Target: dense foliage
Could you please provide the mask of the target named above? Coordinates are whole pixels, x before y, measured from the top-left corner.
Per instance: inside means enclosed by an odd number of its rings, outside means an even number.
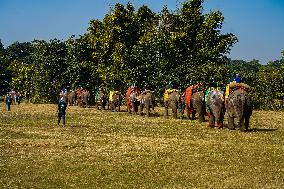
[[[48,41],[35,41],[23,43],[16,42],[5,49],[0,42],[0,63],[1,93],[10,88],[15,88],[27,99],[33,102],[56,102],[58,91],[64,87],[74,88],[80,85],[93,91],[99,86],[104,87],[108,90],[114,88],[123,91],[133,82],[142,87],[146,84],[156,90],[157,96],[161,95],[164,88],[169,81],[178,85],[180,89],[185,88],[191,80],[207,82],[213,78],[215,82],[226,84],[233,74],[238,72],[242,75],[243,81],[252,86],[252,92],[256,108],[283,109],[283,81],[284,59],[264,65],[259,64],[257,60],[247,62],[240,60],[231,60],[226,57],[233,45],[238,40],[234,34],[222,34],[221,31],[224,18],[220,11],[204,14],[202,7],[203,0],[192,0],[184,2],[180,8],[173,13],[165,7],[160,13],[155,13],[144,5],[136,10],[129,2],[126,6],[117,3],[102,20],[91,20],[90,25],[86,33],[78,38],[71,36],[66,42],[55,39]]]

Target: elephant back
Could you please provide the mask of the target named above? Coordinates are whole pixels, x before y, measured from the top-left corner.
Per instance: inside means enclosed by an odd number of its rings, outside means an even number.
[[[74,105],[75,99],[75,92],[74,91],[70,91],[68,95],[68,103],[72,105],[73,103]]]
[[[154,98],[154,93],[151,91],[146,91],[148,92],[144,92],[142,95],[141,102],[147,104],[148,103],[152,105],[154,104],[155,96]]]
[[[172,103],[176,104],[177,103],[180,101],[180,95],[178,91],[176,90],[175,90],[169,94],[169,102]]]
[[[215,90],[213,90],[209,92],[207,102],[208,100],[208,105],[211,106],[222,106],[224,102],[224,93],[221,91]]]
[[[196,105],[203,104],[204,102],[204,96],[205,96],[203,91],[198,91],[194,93],[193,93],[191,97],[191,102],[194,108],[196,108]]]
[[[85,91],[81,94],[83,102],[88,102],[90,95],[91,94],[87,91]]]
[[[224,101],[224,92],[222,91],[217,90],[213,90],[208,93],[207,102],[207,112],[211,112],[211,113],[215,111],[213,110],[223,110],[225,106]]]
[[[72,91],[68,94],[68,99],[74,99],[75,97],[75,93],[76,92]]]
[[[252,100],[250,95],[246,91],[241,89],[236,89],[238,90],[233,91],[228,97],[226,104],[226,108],[227,112],[230,117],[235,117],[240,118],[244,116],[250,116],[252,113]]]
[[[112,102],[120,102],[120,94],[118,93],[113,93],[112,98]]]

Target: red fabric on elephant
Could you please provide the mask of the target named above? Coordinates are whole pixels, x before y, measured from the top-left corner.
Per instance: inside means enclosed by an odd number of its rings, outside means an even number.
[[[126,100],[128,108],[132,109],[132,105],[130,97],[130,95],[134,92],[138,93],[140,95],[141,92],[140,91],[138,88],[139,87],[136,87],[132,88],[134,87],[130,87],[127,89],[126,96]]]
[[[191,110],[190,105],[191,97],[193,93],[193,89],[194,89],[197,87],[194,85],[191,86],[186,88],[184,93],[184,97],[186,104],[186,105],[188,108],[190,112],[192,112],[192,108]]]

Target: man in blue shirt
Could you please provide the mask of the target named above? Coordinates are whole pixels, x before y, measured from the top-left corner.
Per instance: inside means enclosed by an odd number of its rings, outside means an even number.
[[[237,73],[235,79],[233,79],[237,82],[235,83],[241,83],[241,78],[240,74]]]
[[[59,99],[58,108],[58,125],[59,125],[62,118],[63,122],[63,125],[65,125],[65,121],[66,109],[67,105],[66,102],[65,102],[63,97],[61,97],[60,101]]]

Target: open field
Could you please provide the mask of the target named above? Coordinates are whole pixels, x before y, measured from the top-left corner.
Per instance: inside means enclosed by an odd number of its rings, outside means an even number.
[[[250,132],[243,133],[238,130],[232,131],[225,129],[220,130],[208,128],[206,123],[200,124],[196,121],[184,120],[165,119],[161,116],[147,118],[122,112],[99,111],[94,108],[82,109],[78,107],[68,107],[67,114],[67,123],[66,127],[56,125],[56,105],[40,105],[24,104],[12,106],[12,112],[6,112],[1,102],[0,125],[0,188],[284,188],[284,112],[260,111],[254,111],[251,120]],[[162,108],[158,112],[162,114]]]

